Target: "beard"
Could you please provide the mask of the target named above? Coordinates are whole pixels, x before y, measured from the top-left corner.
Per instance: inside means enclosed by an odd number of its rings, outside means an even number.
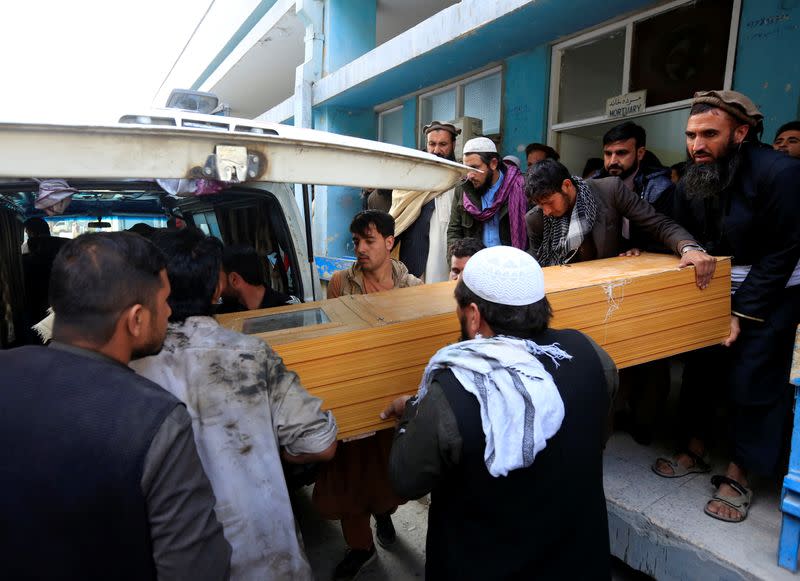
[[[471,339],[468,334],[466,326],[466,318],[462,316],[459,316],[460,330],[460,337],[459,341],[467,341]]]
[[[470,193],[471,193],[480,198],[491,188],[492,182],[493,174],[489,174],[484,181],[480,186],[474,186],[470,180],[465,178],[464,182],[462,184],[463,189]]]
[[[158,355],[162,351],[163,347],[163,341],[162,343],[149,345],[137,350],[134,350],[131,355],[131,360],[141,359],[146,357]]]
[[[141,358],[158,355],[162,351],[164,343],[165,337],[154,334],[146,344],[134,350],[131,355],[131,360],[141,359]]]
[[[639,162],[637,158],[634,163],[631,167],[625,170],[621,166],[617,165],[611,166],[612,168],[621,170],[619,174],[611,174],[609,170],[605,170],[608,175],[612,175],[619,178],[624,181],[625,180],[636,172],[639,168]]]
[[[447,160],[455,162],[456,160],[454,151],[452,151],[447,155],[443,155],[438,153],[434,153],[436,156]]]
[[[724,154],[711,163],[695,163],[691,156],[688,156],[685,173],[682,179],[685,193],[687,198],[704,200],[719,195],[730,183],[735,175],[742,160],[742,155],[731,137]]]

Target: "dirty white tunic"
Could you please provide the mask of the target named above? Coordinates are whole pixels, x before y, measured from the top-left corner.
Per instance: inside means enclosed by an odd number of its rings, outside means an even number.
[[[331,413],[320,411],[320,401],[303,390],[296,374],[286,369],[278,355],[261,340],[225,329],[210,317],[190,317],[183,323],[170,325],[163,350],[159,355],[134,361],[131,365],[137,372],[160,385],[184,402],[191,416],[197,449],[217,500],[215,510],[233,550],[231,565],[231,579],[241,580],[286,579],[311,579],[312,575],[295,523],[279,456],[279,447],[285,447],[290,454],[318,453],[330,446],[336,438],[336,425]]]

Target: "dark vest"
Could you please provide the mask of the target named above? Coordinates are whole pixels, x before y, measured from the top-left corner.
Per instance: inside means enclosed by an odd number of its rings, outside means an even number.
[[[144,458],[159,427],[179,402],[172,395],[123,366],[53,348],[26,347],[0,352],[0,480],[0,551],[4,579],[123,579],[140,580],[156,578],[145,501],[141,489]]]
[[[574,358],[556,368],[547,356],[539,358],[553,378],[565,404],[565,418],[559,431],[551,438],[530,467],[512,471],[505,477],[491,477],[484,463],[485,442],[477,399],[464,389],[449,370],[440,372],[437,378],[454,413],[463,442],[461,460],[432,492],[427,542],[426,580],[609,579],[610,563],[606,507],[602,479],[602,452],[604,425],[609,405],[605,378],[599,358],[591,345],[580,332],[568,330],[547,330],[535,339],[540,344],[557,343]]]

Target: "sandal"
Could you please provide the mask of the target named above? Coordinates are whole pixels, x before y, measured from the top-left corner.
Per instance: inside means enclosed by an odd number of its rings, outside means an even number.
[[[710,472],[711,466],[700,456],[687,449],[676,454],[676,455],[685,454],[690,457],[693,463],[690,467],[684,467],[675,460],[670,458],[660,457],[651,466],[651,470],[660,477],[667,478],[678,478],[693,474],[698,474]],[[672,470],[672,474],[667,474],[657,469],[660,463],[668,465]]]
[[[706,514],[716,519],[726,522],[738,523],[746,519],[752,499],[752,491],[748,489],[735,480],[723,475],[716,475],[711,478],[712,485],[716,487],[717,491],[706,504],[704,511]],[[709,510],[709,506],[711,502],[720,502],[732,508],[741,514],[741,518],[735,519],[722,516]],[[719,494],[719,488],[722,483],[727,484],[735,490],[738,494],[734,496],[723,495]]]

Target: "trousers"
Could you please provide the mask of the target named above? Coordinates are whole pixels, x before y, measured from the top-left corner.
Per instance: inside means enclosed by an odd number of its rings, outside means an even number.
[[[775,308],[764,322],[740,318],[740,335],[731,347],[714,346],[686,354],[680,405],[684,437],[696,437],[706,442],[713,437],[710,417],[718,403],[726,404],[730,410],[729,436],[733,462],[750,472],[763,475],[774,475],[778,467],[791,415],[793,392],[789,379],[796,328],[800,320],[800,285],[785,289],[775,303]]]

